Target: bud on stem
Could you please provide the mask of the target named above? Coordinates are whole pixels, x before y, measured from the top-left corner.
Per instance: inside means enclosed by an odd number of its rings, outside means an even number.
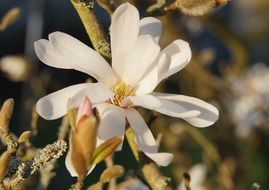
[[[97,136],[99,121],[98,115],[92,108],[90,100],[86,96],[78,107],[71,107],[68,111],[68,115],[70,123],[72,127],[70,134],[70,143],[69,150],[70,160],[73,167],[76,173],[79,178],[84,178],[88,172],[92,165],[95,165],[107,158],[110,154],[112,154],[122,141],[121,137],[115,137],[105,142],[96,148],[96,144]],[[74,100],[70,99],[68,103],[68,107],[73,104],[74,106]]]

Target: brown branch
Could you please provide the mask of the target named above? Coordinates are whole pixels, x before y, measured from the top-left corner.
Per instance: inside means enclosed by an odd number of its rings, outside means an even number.
[[[71,0],[72,5],[73,5],[80,17],[87,32],[88,36],[89,36],[94,47],[97,52],[104,56],[108,58],[111,58],[110,47],[109,43],[108,38],[103,31],[101,26],[99,22],[93,9],[94,7],[94,1],[90,0]]]

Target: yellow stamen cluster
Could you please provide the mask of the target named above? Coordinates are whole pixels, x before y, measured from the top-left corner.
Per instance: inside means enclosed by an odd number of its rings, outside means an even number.
[[[119,106],[124,98],[128,96],[134,95],[134,92],[132,87],[128,85],[127,85],[122,81],[120,82],[114,86],[112,90],[114,93],[114,98],[110,101],[114,104],[118,106]]]

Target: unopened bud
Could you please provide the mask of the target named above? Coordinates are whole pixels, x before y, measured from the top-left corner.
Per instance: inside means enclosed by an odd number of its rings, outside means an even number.
[[[24,132],[20,135],[20,136],[18,140],[18,142],[22,144],[23,143],[27,143],[29,140],[31,133],[31,131],[26,131]]]
[[[0,114],[0,128],[1,128],[3,132],[8,133],[9,123],[11,116],[13,111],[14,101],[13,99],[9,99],[5,101],[1,109]]]
[[[79,106],[77,112],[76,121],[76,125],[78,125],[78,124],[83,117],[86,116],[90,116],[93,112],[92,106],[90,100],[86,97],[85,97]]]
[[[166,11],[167,10],[172,9],[179,9],[184,13],[190,15],[196,16],[200,16],[205,14],[212,10],[213,8],[225,5],[226,3],[227,5],[228,0],[176,0],[171,6],[167,7]]]
[[[9,80],[16,82],[20,82],[25,81],[28,79],[29,79],[31,68],[31,64],[29,60],[25,56],[21,55],[7,55],[0,59],[0,69],[5,75]]]
[[[119,165],[115,165],[110,167],[106,169],[105,169],[101,175],[100,180],[102,183],[106,183],[112,180],[113,179],[120,177],[124,174],[124,170],[125,171],[123,166]]]
[[[70,133],[70,145],[69,150],[71,154],[71,161],[79,177],[83,177],[87,172],[90,167],[92,156],[96,146],[97,131],[99,123],[98,119],[95,115],[92,109],[92,106],[88,98],[84,98],[77,108],[72,108],[68,110],[68,114],[70,122],[72,129]],[[68,104],[70,105],[72,104],[71,99]]]
[[[4,16],[1,21],[0,24],[0,31],[2,31],[6,29],[6,28],[12,24],[19,18],[21,13],[21,9],[17,7],[10,9]]]
[[[8,151],[7,151],[3,153],[0,158],[0,181],[2,181],[6,173],[10,162],[11,156],[10,152]]]

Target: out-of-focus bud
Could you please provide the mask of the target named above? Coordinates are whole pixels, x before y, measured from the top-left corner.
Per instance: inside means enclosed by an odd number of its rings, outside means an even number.
[[[85,176],[91,165],[90,165],[92,157],[94,151],[96,146],[96,142],[98,123],[98,118],[93,113],[92,106],[89,99],[86,96],[80,104],[78,108],[72,108],[68,110],[68,114],[70,121],[72,127],[70,135],[70,143],[69,150],[71,154],[71,161],[79,177]]]
[[[9,124],[10,120],[13,110],[14,105],[14,101],[13,99],[10,99],[6,100],[2,106],[0,113],[0,128],[4,133],[8,133],[9,129]]]
[[[166,10],[175,9],[179,9],[184,13],[190,15],[196,16],[200,16],[205,14],[212,10],[214,8],[227,4],[228,0],[176,0],[175,2],[168,7],[167,6]]]
[[[119,165],[116,165],[112,166],[104,170],[102,174],[101,173],[100,182],[105,183],[107,183],[112,180],[116,178],[117,178],[121,177],[124,173],[125,171],[123,166]]]
[[[31,66],[29,61],[25,56],[17,55],[9,55],[0,59],[0,69],[6,76],[9,80],[16,82],[26,81],[29,77]]]
[[[1,155],[0,160],[0,181],[2,181],[3,180],[6,173],[7,172],[11,157],[11,155],[9,151],[6,151]]]
[[[17,7],[10,9],[4,16],[0,22],[0,31],[2,31],[6,29],[6,28],[12,24],[20,17],[21,13],[21,9]]]
[[[24,132],[20,135],[20,136],[18,140],[18,143],[22,144],[25,143],[29,143],[29,139],[31,135],[31,131],[26,131]]]

